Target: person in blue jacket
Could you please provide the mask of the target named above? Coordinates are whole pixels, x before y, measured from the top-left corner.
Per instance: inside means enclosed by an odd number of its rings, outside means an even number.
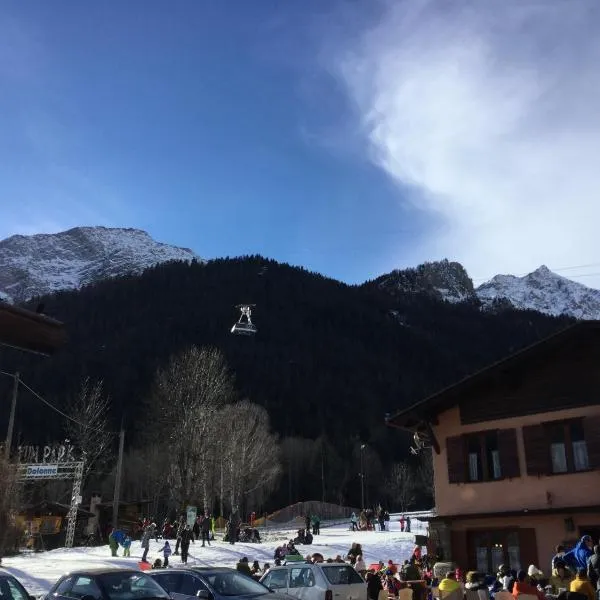
[[[170,545],[168,541],[169,540],[165,540],[164,546],[160,549],[157,551],[163,553],[164,560],[163,563],[163,567],[168,567],[169,563],[169,557],[171,556],[172,552]]]
[[[574,548],[568,552],[563,556],[563,560],[572,571],[576,573],[578,569],[587,569],[587,562],[589,557],[593,555],[593,542],[591,536],[587,535],[584,535]]]

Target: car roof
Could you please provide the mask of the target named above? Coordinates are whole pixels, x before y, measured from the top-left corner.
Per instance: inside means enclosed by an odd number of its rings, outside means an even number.
[[[98,575],[120,573],[124,573],[141,574],[144,572],[139,570],[126,568],[114,568],[106,567],[102,568],[96,567],[97,568],[81,569],[71,570],[64,574],[64,576],[81,575]]]
[[[171,568],[152,569],[154,570],[148,572],[148,574],[162,573],[185,572],[195,572],[200,574],[204,573],[225,572],[238,572],[237,570],[232,568],[226,567],[195,567],[186,566],[178,567],[180,566],[175,566]]]

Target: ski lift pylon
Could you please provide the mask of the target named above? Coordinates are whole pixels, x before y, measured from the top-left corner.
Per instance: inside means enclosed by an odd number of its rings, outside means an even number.
[[[256,334],[257,330],[256,326],[252,323],[251,316],[251,311],[255,304],[241,304],[236,306],[241,310],[241,314],[238,320],[231,329],[231,333],[238,335],[252,336]]]

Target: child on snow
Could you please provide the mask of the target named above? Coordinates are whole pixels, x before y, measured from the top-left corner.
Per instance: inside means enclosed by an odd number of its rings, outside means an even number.
[[[123,555],[125,557],[130,557],[130,546],[131,548],[132,540],[131,538],[128,534],[123,541],[123,550],[124,548]]]
[[[168,567],[169,557],[172,553],[170,545],[168,541],[169,540],[166,540],[164,546],[159,551],[159,552],[163,552],[164,559],[163,563],[163,567]]]

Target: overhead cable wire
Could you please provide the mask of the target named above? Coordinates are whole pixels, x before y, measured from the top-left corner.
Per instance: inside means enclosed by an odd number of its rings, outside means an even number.
[[[118,432],[107,431],[97,428],[88,425],[82,422],[67,414],[42,397],[41,395],[34,391],[34,390],[21,380],[18,382],[29,391],[33,395],[39,400],[51,409],[65,418],[88,430],[91,430],[102,433],[106,433],[112,435],[117,435]]]

